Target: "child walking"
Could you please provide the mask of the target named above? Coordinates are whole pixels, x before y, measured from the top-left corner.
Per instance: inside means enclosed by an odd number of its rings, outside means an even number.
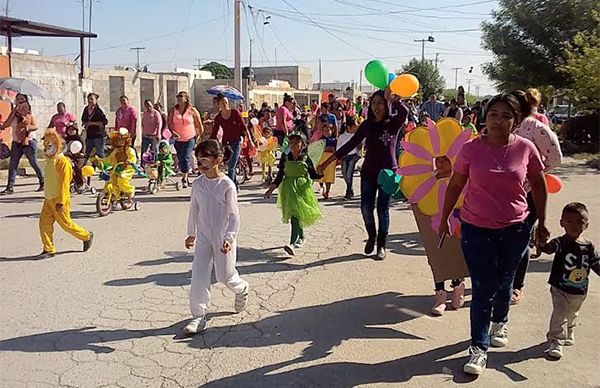
[[[352,199],[354,195],[353,186],[353,179],[356,163],[360,158],[356,148],[342,159],[342,173],[346,186],[346,190],[344,199],[348,200]],[[346,118],[346,131],[340,134],[337,144],[337,149],[339,149],[352,138],[358,127],[354,117],[351,116]]]
[[[195,151],[201,175],[192,183],[192,188],[188,221],[188,236],[185,241],[185,246],[189,249],[195,245],[190,294],[190,307],[193,318],[183,330],[188,334],[196,334],[206,327],[206,316],[210,303],[211,273],[214,265],[216,279],[227,286],[235,295],[235,313],[242,312],[246,306],[249,294],[249,284],[241,278],[235,267],[236,259],[236,237],[239,230],[240,222],[235,184],[221,170],[222,164],[227,162],[231,156],[231,148],[224,149],[216,139],[201,142]]]
[[[258,140],[259,145],[258,147],[259,159],[258,157],[261,168],[263,182],[268,185],[270,185],[272,181],[272,168],[275,163],[275,151],[278,145],[277,140],[272,133],[272,129],[266,126],[262,131],[262,138]]]
[[[304,228],[317,223],[321,217],[320,209],[312,188],[313,179],[317,179],[321,177],[316,171],[312,162],[305,152],[306,146],[306,138],[300,132],[293,132],[288,136],[289,146],[289,152],[281,156],[278,168],[278,173],[273,183],[265,194],[265,198],[269,198],[275,189],[279,187],[279,194],[277,200],[277,206],[282,210],[282,219],[284,223],[290,222],[292,227],[290,243],[283,248],[291,256],[295,255],[295,249],[301,248],[305,243]]]
[[[547,338],[549,342],[548,355],[555,358],[563,358],[563,346],[572,346],[574,342],[574,330],[578,313],[587,294],[590,269],[600,276],[600,259],[593,243],[586,239],[581,238],[582,233],[586,230],[589,224],[588,217],[588,211],[585,205],[577,202],[567,204],[563,209],[560,224],[565,230],[565,234],[552,240],[540,248],[544,253],[555,254],[549,279],[553,308]]]
[[[318,164],[322,163],[334,154],[336,150],[337,138],[336,138],[334,125],[328,122],[329,123],[323,123],[322,130],[322,135],[321,139],[325,139],[325,149]],[[336,164],[332,163],[327,166],[323,173],[323,177],[319,181],[324,199],[329,199],[331,186],[335,181],[335,176]]]

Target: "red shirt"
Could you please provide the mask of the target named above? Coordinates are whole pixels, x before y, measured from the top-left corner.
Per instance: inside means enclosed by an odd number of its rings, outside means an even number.
[[[213,131],[211,135],[211,139],[216,139],[219,128],[223,129],[222,143],[234,141],[240,141],[246,132],[246,128],[243,120],[239,111],[235,109],[231,109],[231,113],[229,118],[225,120],[220,112],[215,118],[214,122]]]

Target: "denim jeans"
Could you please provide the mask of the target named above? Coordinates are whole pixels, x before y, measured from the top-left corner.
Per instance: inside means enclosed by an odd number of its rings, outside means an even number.
[[[378,246],[384,246],[388,234],[390,221],[389,214],[389,209],[391,202],[391,195],[384,192],[378,183],[376,177],[372,178],[363,176],[361,179],[361,211],[363,219],[369,238],[374,240],[377,236],[377,242]],[[374,215],[375,205],[377,209],[379,228],[379,235],[377,232]]]
[[[527,271],[530,258],[530,250],[526,248],[521,259],[514,278],[513,285],[513,289],[522,289],[524,286],[524,282]],[[528,192],[527,198],[529,214],[525,220],[525,224],[526,222],[529,226],[531,230],[535,224],[537,220],[537,214],[533,200],[532,192]]]
[[[192,154],[194,149],[195,143],[195,139],[191,139],[187,141],[175,141],[175,147],[177,154],[179,164],[180,172],[185,173],[189,173],[192,168]]]
[[[524,251],[528,246],[530,227],[524,222],[519,223],[499,229],[482,228],[463,222],[461,228],[461,246],[470,275],[472,283],[472,300],[470,313],[472,345],[484,350],[489,348],[489,331],[490,323],[507,322],[512,290],[512,284],[517,267]]]
[[[148,150],[149,146],[156,155],[158,152],[158,145],[159,141],[157,137],[152,137],[142,136],[141,155],[142,155]],[[143,167],[143,159],[141,163]]]
[[[354,196],[353,185],[353,177],[355,169],[356,164],[360,157],[355,154],[352,155],[348,155],[343,158],[341,167],[342,169],[342,173],[344,180],[346,184],[346,196]]]
[[[85,145],[86,146],[85,155],[87,160],[90,157],[92,149],[95,149],[95,155],[103,159],[105,156],[106,137],[101,137],[99,138],[86,138]]]
[[[228,162],[227,169],[227,174],[234,183],[235,183],[236,187],[238,186],[236,176],[236,167],[238,160],[240,156],[241,148],[241,143],[238,139],[238,141],[231,141],[225,142],[225,146],[231,147],[232,151],[232,156]]]
[[[41,186],[44,182],[44,177],[36,158],[37,150],[37,142],[35,139],[31,139],[28,146],[24,146],[23,144],[16,142],[12,142],[9,166],[9,172],[7,188],[13,189],[15,182],[19,163],[22,156],[25,155],[34,170]]]

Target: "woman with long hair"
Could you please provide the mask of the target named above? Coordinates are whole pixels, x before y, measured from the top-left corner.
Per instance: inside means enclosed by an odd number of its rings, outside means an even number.
[[[192,164],[192,155],[197,140],[203,133],[203,126],[200,114],[191,104],[189,98],[189,94],[184,91],[180,91],[177,95],[177,104],[170,109],[168,117],[169,128],[175,138],[175,147],[177,154],[180,172],[182,173],[182,184],[183,188],[187,188],[190,184],[188,176],[193,167]]]
[[[277,137],[280,147],[282,145],[285,137],[293,130],[293,126],[294,114],[296,107],[296,102],[293,96],[287,94],[284,94],[283,103],[277,110],[276,117],[276,127],[273,134]]]
[[[377,259],[382,260],[386,257],[385,247],[389,228],[389,209],[391,201],[391,195],[385,192],[377,181],[379,172],[384,169],[397,170],[396,146],[399,132],[402,130],[408,114],[406,107],[402,104],[394,118],[390,116],[387,99],[384,91],[377,91],[371,96],[367,119],[362,123],[351,139],[318,167],[318,173],[322,174],[327,166],[337,160],[341,160],[364,141],[367,150],[361,172],[361,211],[368,237],[364,251],[365,255],[371,255],[377,243]],[[377,208],[379,226],[377,228],[374,215],[375,207]]]
[[[89,93],[87,96],[88,105],[84,109],[82,113],[82,122],[86,132],[85,148],[86,150],[86,159],[90,157],[92,149],[98,157],[103,158],[105,157],[105,149],[107,136],[106,127],[108,120],[103,110],[98,104],[99,95],[95,93]]]

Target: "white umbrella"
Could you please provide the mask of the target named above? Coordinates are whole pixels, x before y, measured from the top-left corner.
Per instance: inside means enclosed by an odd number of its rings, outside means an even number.
[[[0,78],[0,90],[8,90],[30,96],[36,96],[40,97],[45,98],[46,94],[46,90],[45,90],[34,83],[28,80],[20,78]]]

